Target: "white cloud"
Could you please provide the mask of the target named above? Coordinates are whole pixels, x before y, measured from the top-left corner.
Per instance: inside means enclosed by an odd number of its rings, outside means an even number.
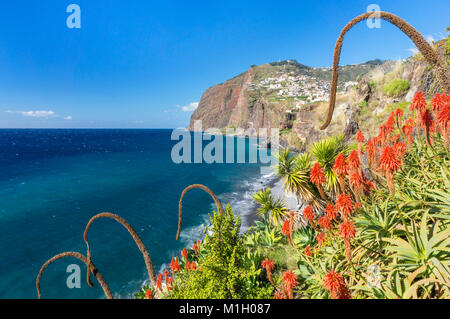
[[[44,111],[38,110],[34,111],[33,110],[29,111],[23,111],[17,112],[24,116],[31,117],[42,118],[46,118],[52,116],[53,116],[56,114],[52,111]]]
[[[183,106],[181,107],[182,111],[186,112],[190,112],[195,110],[198,107],[199,103],[197,102],[193,102],[186,106]]]
[[[67,116],[63,118],[65,119],[63,120],[72,120],[72,116]]]

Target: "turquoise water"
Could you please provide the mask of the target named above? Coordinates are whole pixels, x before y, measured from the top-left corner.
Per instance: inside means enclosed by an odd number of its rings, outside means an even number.
[[[36,298],[35,280],[41,266],[47,259],[63,251],[78,251],[84,255],[86,250],[82,236],[84,228],[91,217],[102,212],[110,212],[122,216],[135,228],[150,252],[156,271],[160,271],[181,249],[203,236],[201,229],[208,221],[207,215],[214,207],[209,195],[199,190],[191,190],[184,199],[183,230],[180,242],[175,241],[179,196],[185,187],[194,183],[205,184],[218,194],[223,203],[231,203],[236,212],[243,215],[244,228],[247,220],[245,216],[253,212],[252,193],[268,183],[269,179],[261,176],[259,164],[174,164],[171,159],[171,148],[178,141],[171,141],[171,130],[0,130],[0,298]],[[101,219],[94,222],[89,234],[94,262],[117,297],[128,297],[141,286],[147,277],[143,259],[132,239],[121,225],[112,220]],[[67,258],[56,262],[47,268],[41,280],[41,287],[44,298],[102,298],[104,294],[97,283],[92,289],[84,282],[86,267],[75,259]],[[81,268],[81,288],[68,289],[66,283],[68,275],[66,268],[69,264],[79,264]],[[247,139],[246,152],[256,148],[255,143]]]

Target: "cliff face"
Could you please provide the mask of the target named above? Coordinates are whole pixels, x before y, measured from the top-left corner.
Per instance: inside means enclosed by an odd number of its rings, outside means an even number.
[[[380,118],[386,118],[396,107],[406,110],[416,91],[422,91],[429,97],[441,91],[441,87],[429,65],[419,55],[403,61],[384,61],[376,60],[361,64],[340,67],[337,102],[332,122],[326,130],[319,129],[327,112],[330,87],[331,68],[311,68],[292,60],[261,65],[252,67],[247,71],[224,83],[210,88],[204,93],[197,109],[192,115],[188,129],[194,130],[194,120],[202,120],[202,129],[215,128],[221,129],[228,128],[256,129],[263,128],[279,128],[281,143],[301,151],[312,143],[329,135],[344,134],[349,141],[359,129],[371,135],[376,135]],[[386,88],[394,82],[400,80],[406,81],[408,86],[393,94],[387,93]],[[446,39],[443,46],[438,43],[438,49],[450,66],[450,40]]]
[[[221,129],[229,127],[231,128],[254,129],[275,127],[283,129],[291,129],[300,106],[319,101],[328,99],[329,81],[331,74],[331,68],[312,68],[302,65],[295,61],[290,60],[257,66],[253,66],[247,71],[226,82],[207,89],[202,96],[198,107],[192,115],[188,129],[194,130],[194,121],[202,119],[202,126],[204,130],[212,127]],[[341,88],[381,63],[381,61],[374,61],[359,65],[348,66],[341,68]]]

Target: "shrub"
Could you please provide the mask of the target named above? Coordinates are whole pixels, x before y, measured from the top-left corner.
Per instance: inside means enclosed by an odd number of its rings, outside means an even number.
[[[205,239],[201,246],[201,256],[196,258],[193,254],[191,261],[195,261],[198,265],[196,270],[188,269],[181,270],[178,274],[173,287],[168,294],[167,298],[184,299],[224,299],[267,298],[271,296],[273,289],[269,283],[258,279],[261,272],[259,265],[253,265],[246,257],[246,249],[243,243],[243,239],[240,235],[240,217],[235,215],[228,204],[223,215],[214,212],[211,218],[211,226],[205,228]]]
[[[386,95],[390,97],[394,97],[403,95],[407,92],[410,86],[409,82],[410,81],[397,78],[391,81],[386,85],[385,85],[383,90]]]

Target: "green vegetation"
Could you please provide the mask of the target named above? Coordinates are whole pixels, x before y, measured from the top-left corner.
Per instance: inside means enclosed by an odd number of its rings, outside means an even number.
[[[407,92],[410,86],[409,82],[410,81],[397,78],[395,78],[386,85],[384,86],[383,90],[386,95],[390,97],[394,97],[403,95]]]
[[[412,136],[413,118],[406,119],[397,111],[382,126],[386,128],[383,135],[367,141],[360,131],[357,145],[345,146],[342,137],[327,138],[312,145],[310,153],[294,155],[287,149],[280,152],[277,173],[285,179],[285,188],[295,193],[307,205],[302,214],[286,211],[282,202],[271,194],[269,188],[257,192],[254,197],[259,206],[258,212],[262,219],[243,236],[239,235],[239,220],[228,206],[224,215],[214,213],[210,227],[205,228],[205,241],[186,253],[180,266],[174,273],[175,280],[157,291],[152,287],[152,295],[165,298],[273,298],[409,298],[450,298],[450,234],[448,214],[450,210],[450,182],[448,142],[438,131],[431,132],[431,140],[426,137],[430,123],[425,122],[416,126],[418,135]],[[323,188],[327,198],[326,203],[318,192],[318,188]],[[136,298],[145,298],[146,288],[136,294]],[[364,165],[362,152],[367,154],[368,162]],[[433,104],[436,113],[442,106]],[[302,220],[297,225],[294,220]],[[345,155],[352,149],[350,156]]]

